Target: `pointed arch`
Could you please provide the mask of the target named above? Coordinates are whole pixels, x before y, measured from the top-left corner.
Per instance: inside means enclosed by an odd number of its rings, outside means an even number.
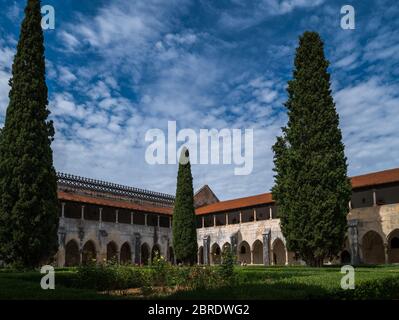
[[[253,257],[253,264],[263,264],[263,245],[262,241],[258,240],[257,240],[253,243],[252,247]]]
[[[387,238],[388,242],[388,259],[389,263],[399,263],[399,229],[393,229],[395,230],[391,231]]]
[[[85,264],[96,261],[97,259],[97,252],[96,247],[93,240],[88,240],[83,247],[82,252],[82,263]]]
[[[152,246],[151,255],[151,263],[157,256],[160,257],[161,255],[161,250],[159,245],[158,244],[154,244],[153,248]]]
[[[238,259],[240,263],[250,264],[251,262],[251,250],[249,245],[248,242],[244,241],[243,241],[239,244],[238,249]]]
[[[381,264],[385,263],[385,256],[383,240],[382,238],[376,231],[370,230],[363,236],[362,241],[362,246],[363,262],[367,264]]]
[[[72,239],[66,244],[65,249],[65,265],[66,267],[75,266],[79,265],[80,261],[80,255],[78,242],[76,240]]]
[[[141,246],[141,247],[140,263],[143,265],[147,265],[149,264],[150,256],[150,251],[149,247],[147,243],[143,243]]]
[[[118,261],[118,249],[116,244],[114,241],[110,241],[107,245],[107,261],[111,261],[116,262]]]
[[[120,263],[123,264],[131,264],[132,262],[132,257],[130,244],[127,242],[126,242],[122,244],[120,252]]]
[[[286,249],[283,241],[279,238],[278,238],[276,239],[275,239],[272,246],[273,250],[273,259],[274,265],[285,265],[286,263]]]
[[[221,250],[218,244],[216,243],[214,243],[211,248],[211,264],[220,264],[221,262]]]

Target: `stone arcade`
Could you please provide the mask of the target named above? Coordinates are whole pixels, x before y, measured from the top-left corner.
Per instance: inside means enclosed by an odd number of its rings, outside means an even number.
[[[171,227],[174,197],[170,195],[59,173],[58,194],[60,203],[59,250],[56,257],[58,266],[71,266],[94,259],[98,262],[114,259],[122,263],[137,264],[148,264],[157,252],[174,262]],[[240,262],[248,264],[271,265],[286,265],[303,263],[293,253],[286,250],[285,241],[280,229],[278,208],[274,204],[270,193],[225,201],[220,201],[208,186],[204,186],[195,195],[197,222],[198,264],[220,264],[222,248],[228,247],[234,249]],[[351,178],[353,190],[352,198],[349,204],[350,210],[347,216],[348,230],[344,248],[337,259],[325,263],[379,264],[388,263],[399,263],[399,168]]]

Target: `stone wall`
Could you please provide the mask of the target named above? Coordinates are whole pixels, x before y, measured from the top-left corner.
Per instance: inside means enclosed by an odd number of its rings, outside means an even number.
[[[120,250],[123,244],[127,243],[130,248],[132,257],[131,260],[134,263],[144,263],[140,259],[140,250],[143,244],[146,244],[151,252],[155,244],[159,247],[161,255],[166,257],[170,256],[169,248],[171,247],[172,237],[170,228],[156,227],[128,224],[103,222],[64,218],[60,218],[59,235],[59,250],[57,254],[57,262],[58,266],[65,266],[65,247],[71,241],[75,241],[78,245],[81,254],[85,244],[90,241],[94,244],[96,252],[96,260],[100,262],[107,258],[107,244],[113,242],[116,246],[117,252],[119,258]]]

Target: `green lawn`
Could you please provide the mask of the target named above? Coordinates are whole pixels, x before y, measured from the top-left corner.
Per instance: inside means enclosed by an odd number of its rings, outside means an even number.
[[[310,299],[314,298],[318,299],[367,298],[391,298],[399,299],[399,266],[356,267],[355,281],[356,289],[351,291],[352,296],[348,296],[340,287],[340,282],[343,275],[338,267],[313,268],[301,267],[251,267],[240,267],[236,268],[237,280],[231,287],[225,287],[207,290],[178,291],[162,298],[171,299]],[[94,290],[78,289],[72,287],[73,280],[76,275],[76,269],[56,269],[56,290],[41,290],[40,285],[41,273],[32,271],[28,272],[19,272],[7,270],[0,270],[0,299],[116,299],[116,297],[98,293]],[[131,296],[122,298],[136,298]]]
[[[361,267],[355,268],[355,290],[342,290],[340,285],[341,279],[344,275],[340,273],[340,267],[311,268],[297,266],[299,267],[247,267],[238,269],[238,284],[232,287],[209,290],[199,290],[188,292],[178,292],[167,298],[178,299],[284,299],[348,299],[367,296],[369,298],[376,299],[393,298],[399,299],[399,266],[389,266]],[[393,284],[395,288],[387,288],[390,292],[385,292],[382,288],[387,287],[387,283]],[[392,290],[397,292],[392,294]]]
[[[93,290],[79,289],[68,287],[56,283],[58,282],[67,283],[74,275],[76,270],[68,270],[61,269],[56,271],[55,290],[43,290],[40,286],[40,281],[42,276],[39,271],[20,272],[5,270],[0,270],[0,300],[16,300],[52,300],[97,299],[109,299],[113,298],[106,295],[99,294]]]

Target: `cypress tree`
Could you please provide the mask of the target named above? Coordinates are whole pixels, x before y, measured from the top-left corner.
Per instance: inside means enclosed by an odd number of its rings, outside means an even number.
[[[54,135],[53,123],[47,120],[49,113],[47,107],[48,101],[45,74],[44,38],[41,26],[41,11],[40,0],[28,0],[25,10],[25,17],[22,23],[19,41],[12,68],[12,77],[9,82],[11,88],[5,122],[0,141],[0,256],[5,262],[27,267],[35,267],[48,261],[55,253],[58,247],[58,240],[57,236],[58,220],[57,180],[53,162],[52,150],[50,146]]]
[[[285,104],[288,114],[288,123],[273,147],[275,169],[275,184],[272,190],[273,197],[278,205],[281,227],[289,250],[297,252],[308,265],[315,266],[321,266],[324,259],[335,255],[342,249],[343,241],[347,225],[346,218],[351,192],[351,187],[347,174],[347,166],[339,123],[339,119],[331,93],[330,84],[330,76],[327,70],[329,63],[325,58],[323,48],[323,43],[318,33],[312,32],[306,32],[299,38],[299,46],[296,50],[295,65],[293,73],[293,79],[288,82],[288,99]]]
[[[177,180],[176,195],[173,214],[173,247],[177,261],[191,265],[196,262],[198,248],[197,244],[196,223],[196,219],[194,206],[193,181],[189,159],[189,151],[185,148],[183,148],[180,158]]]

